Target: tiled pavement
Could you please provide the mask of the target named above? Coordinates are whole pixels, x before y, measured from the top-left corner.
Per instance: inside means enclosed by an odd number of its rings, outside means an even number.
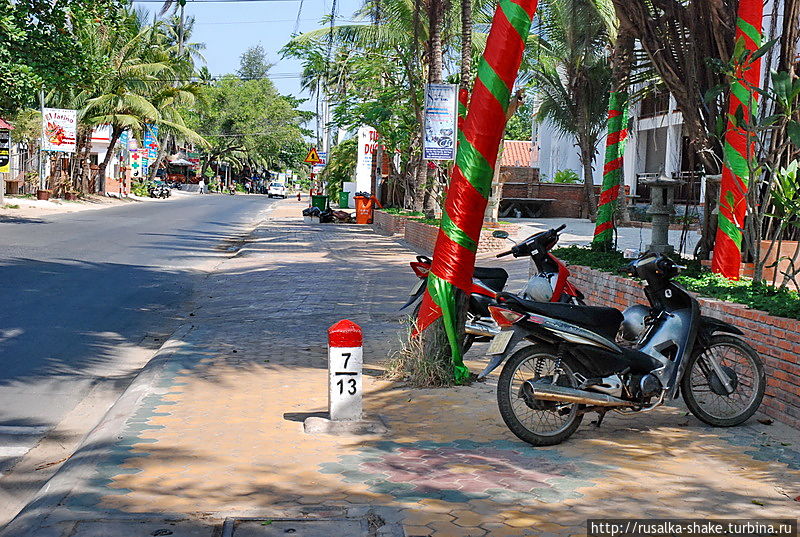
[[[43,535],[67,535],[54,530],[58,520],[153,515],[207,521],[226,516],[294,517],[334,512],[354,513],[364,506],[382,506],[386,522],[400,522],[408,536],[585,535],[587,517],[719,518],[798,517],[800,508],[800,438],[796,431],[757,423],[725,431],[706,427],[677,407],[629,418],[610,416],[598,430],[585,421],[578,433],[562,446],[535,449],[517,440],[503,425],[494,400],[495,376],[485,383],[451,389],[416,390],[380,379],[381,363],[395,345],[401,331],[399,307],[415,280],[406,263],[413,255],[401,245],[359,226],[302,225],[289,199],[255,231],[244,246],[208,278],[191,326],[175,344],[177,351],[88,480],[61,499],[54,513],[37,521]],[[365,333],[365,412],[385,418],[389,434],[378,436],[310,436],[303,433],[302,420],[327,409],[325,329],[343,317],[361,324]],[[477,371],[482,361],[478,347],[469,363]]]

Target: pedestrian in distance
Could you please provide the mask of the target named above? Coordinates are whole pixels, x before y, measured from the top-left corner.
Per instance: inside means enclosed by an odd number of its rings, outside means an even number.
[[[201,178],[198,184],[199,187],[198,192],[200,194],[205,194],[205,184],[204,179]]]

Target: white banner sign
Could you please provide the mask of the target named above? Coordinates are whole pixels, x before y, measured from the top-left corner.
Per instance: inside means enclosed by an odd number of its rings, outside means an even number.
[[[428,160],[454,160],[456,155],[457,109],[458,86],[447,84],[428,84],[425,94],[424,128],[425,136],[423,146],[423,159]]]
[[[73,110],[57,109],[45,108],[43,118],[43,132],[44,136],[42,148],[46,151],[55,151],[72,153],[76,152],[77,121],[77,112]]]
[[[373,127],[363,126],[358,129],[358,146],[356,172],[356,192],[372,192],[372,168],[378,143],[378,133]]]

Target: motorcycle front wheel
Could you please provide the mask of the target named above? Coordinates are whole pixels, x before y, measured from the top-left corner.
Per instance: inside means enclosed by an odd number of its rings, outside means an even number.
[[[498,405],[502,418],[510,430],[520,439],[535,446],[547,446],[561,443],[573,434],[579,426],[584,416],[579,411],[580,404],[561,403],[529,399],[523,389],[524,381],[552,381],[557,372],[556,385],[577,388],[578,382],[575,376],[576,366],[571,356],[563,356],[559,361],[555,347],[549,345],[537,344],[524,347],[513,354],[506,363],[499,378],[497,392]]]
[[[712,336],[708,344],[696,350],[690,358],[681,381],[681,391],[685,402],[690,411],[700,420],[710,425],[720,427],[729,427],[741,424],[753,415],[760,405],[763,398],[766,384],[764,368],[761,359],[754,349],[740,339],[732,336],[719,334]],[[710,361],[711,356],[715,359],[729,380],[734,392],[729,394]]]

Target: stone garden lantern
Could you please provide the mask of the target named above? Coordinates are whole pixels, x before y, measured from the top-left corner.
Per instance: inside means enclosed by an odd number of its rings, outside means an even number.
[[[648,251],[655,253],[664,253],[669,254],[674,252],[674,247],[669,244],[668,234],[671,216],[675,214],[674,207],[674,193],[675,187],[681,185],[684,181],[663,176],[657,178],[644,180],[641,183],[649,186],[650,190],[651,203],[647,210],[648,214],[652,215],[652,236]]]

